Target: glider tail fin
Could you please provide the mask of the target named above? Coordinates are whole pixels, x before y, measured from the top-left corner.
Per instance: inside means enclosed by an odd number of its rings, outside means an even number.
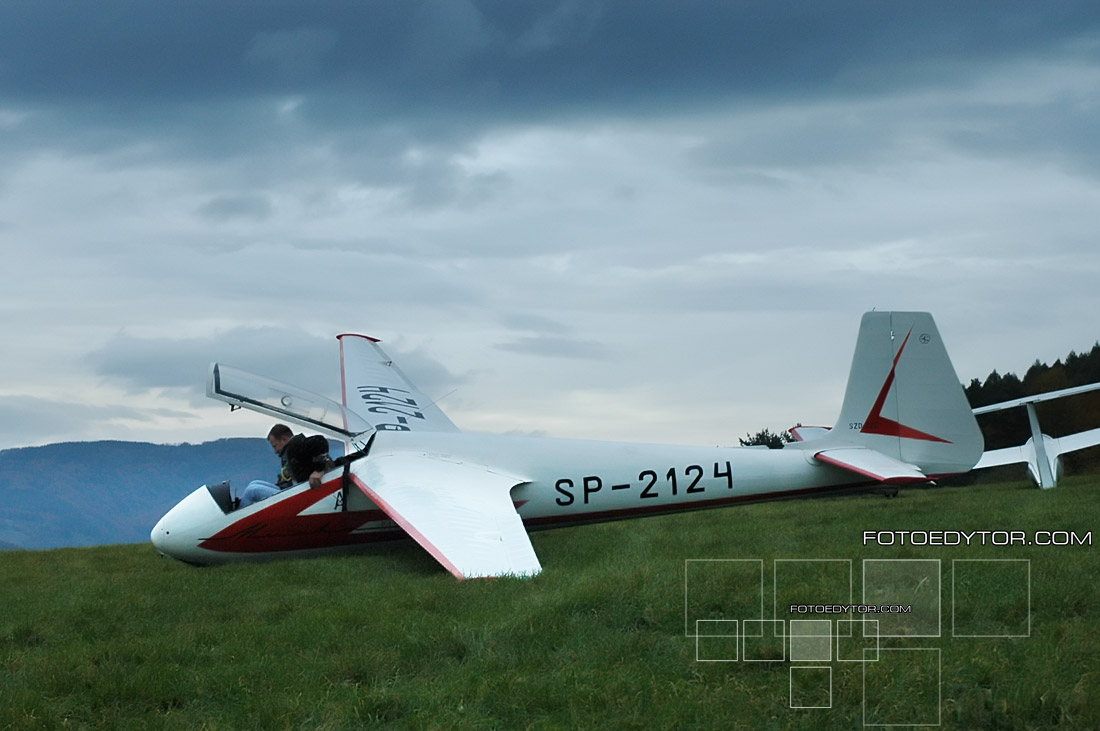
[[[812,442],[823,447],[859,447],[871,449],[917,468],[928,478],[969,471],[982,455],[984,440],[931,315],[920,312],[875,312],[863,314],[843,405],[838,422],[823,440]]]

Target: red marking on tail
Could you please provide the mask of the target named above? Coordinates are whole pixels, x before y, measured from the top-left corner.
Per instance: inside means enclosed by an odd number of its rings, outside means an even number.
[[[943,443],[952,443],[947,440],[918,430],[882,416],[881,412],[888,393],[894,382],[897,366],[913,329],[911,327],[894,359],[892,368],[862,428],[860,433],[899,437]]]

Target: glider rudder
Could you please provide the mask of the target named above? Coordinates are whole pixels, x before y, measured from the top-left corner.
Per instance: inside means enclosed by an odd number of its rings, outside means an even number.
[[[814,445],[845,446],[869,448],[917,468],[929,478],[970,471],[981,455],[984,447],[983,438],[934,321],[928,312],[872,312],[863,314],[842,409],[836,426]]]

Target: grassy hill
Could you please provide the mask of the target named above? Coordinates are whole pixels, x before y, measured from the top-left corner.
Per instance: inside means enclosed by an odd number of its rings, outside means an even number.
[[[1100,726],[1100,608],[1094,580],[1100,569],[1096,546],[863,546],[863,531],[918,530],[1067,530],[1083,537],[1100,524],[1099,479],[1071,478],[1047,493],[1020,483],[905,491],[897,500],[871,496],[757,505],[535,533],[532,540],[546,570],[536,579],[457,582],[412,542],[399,542],[362,556],[197,569],[158,557],[148,545],[0,553],[0,728],[269,729],[296,728],[637,728],[862,729],[865,713],[882,720],[906,703],[939,712],[943,729],[1094,729]],[[696,640],[685,636],[686,611],[707,618],[722,616],[721,581],[699,577],[693,598],[685,599],[687,559],[762,559],[764,605],[769,615],[778,559],[852,559],[854,599],[861,597],[862,559],[940,559],[941,629],[939,637],[880,639],[883,664],[834,661],[815,664],[831,668],[831,709],[791,709],[792,662],[696,662]],[[986,591],[988,612],[1029,628],[1030,637],[1000,639],[952,637],[953,559],[1029,559],[1031,608],[1003,588]],[[717,608],[699,605],[703,591]],[[730,608],[744,598],[730,594]],[[813,587],[796,589],[813,598]]]

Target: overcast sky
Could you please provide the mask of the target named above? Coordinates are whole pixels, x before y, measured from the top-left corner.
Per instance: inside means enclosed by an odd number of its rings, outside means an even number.
[[[996,2],[477,1],[311,2],[40,2],[0,5],[0,448],[103,438],[175,443],[265,433],[271,420],[204,399],[207,365],[215,359],[340,398],[337,332],[372,334],[460,427],[471,430],[678,443],[733,444],[748,431],[836,421],[860,316],[869,308],[931,310],[963,381],[1088,349],[1100,338],[1100,8],[1096,1]]]

